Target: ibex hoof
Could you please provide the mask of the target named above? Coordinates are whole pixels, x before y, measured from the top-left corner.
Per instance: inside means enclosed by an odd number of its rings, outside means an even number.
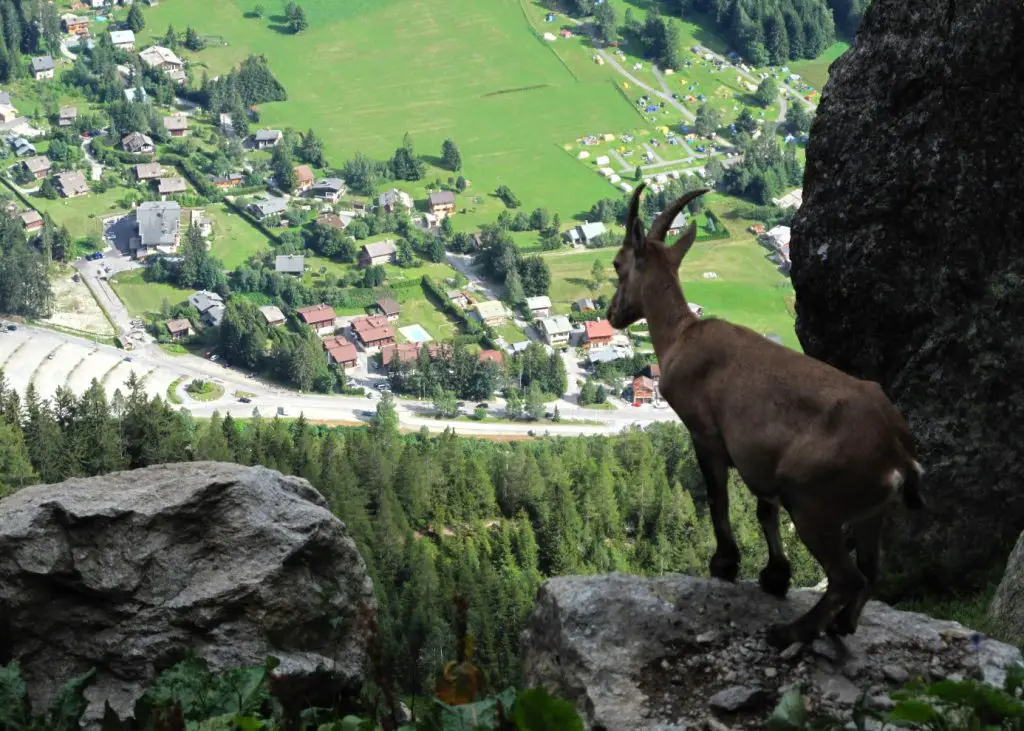
[[[710,565],[710,574],[714,578],[729,582],[734,582],[739,572],[739,561],[735,558],[716,554],[711,558]]]
[[[856,632],[856,628],[849,617],[840,615],[827,626],[826,633],[833,637],[842,637],[851,635]]]
[[[783,562],[774,564],[770,563],[760,572],[759,579],[759,584],[763,591],[771,595],[783,598],[787,595],[791,579],[791,570],[788,562]]]
[[[797,641],[791,626],[787,624],[774,624],[767,627],[766,640],[769,645],[775,649],[780,650],[786,649]]]

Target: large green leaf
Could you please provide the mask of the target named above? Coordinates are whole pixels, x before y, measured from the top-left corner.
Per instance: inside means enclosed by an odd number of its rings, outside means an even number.
[[[27,691],[27,686],[21,676],[19,663],[13,661],[5,666],[0,666],[0,731],[23,731],[29,727],[31,720],[30,706]]]
[[[940,712],[926,701],[913,699],[899,701],[886,715],[886,721],[894,723],[906,722],[916,724],[925,724],[935,722],[941,718]]]
[[[88,704],[84,696],[84,691],[95,679],[97,670],[93,668],[87,672],[68,681],[57,693],[46,713],[46,727],[48,731],[79,731],[79,721]]]
[[[520,693],[513,704],[511,716],[517,731],[583,731],[584,725],[574,705],[568,701],[551,696],[542,688],[533,688]]]
[[[808,722],[808,714],[804,702],[802,694],[799,689],[794,689],[788,692],[782,697],[768,720],[768,728],[774,731],[789,731],[795,729],[806,729]]]
[[[496,723],[498,716],[496,701],[493,697],[467,704],[449,705],[439,700],[434,700],[442,709],[441,719],[443,731],[491,731]]]

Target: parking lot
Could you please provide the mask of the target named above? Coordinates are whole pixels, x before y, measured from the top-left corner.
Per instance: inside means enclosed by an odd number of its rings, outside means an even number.
[[[132,355],[109,347],[93,345],[83,341],[69,341],[58,334],[26,329],[20,325],[14,332],[0,331],[0,363],[10,387],[23,396],[29,384],[33,383],[40,398],[51,398],[58,387],[65,387],[77,394],[84,392],[94,379],[100,382],[109,398],[118,389],[125,393],[125,383],[132,371],[143,380],[147,394],[166,398],[167,387],[179,377],[178,373],[162,366],[126,359]]]

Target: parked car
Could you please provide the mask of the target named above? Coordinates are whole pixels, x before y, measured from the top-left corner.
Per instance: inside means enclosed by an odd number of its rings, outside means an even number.
[[[477,404],[477,408],[488,409],[489,409],[489,404],[484,402],[482,402]]]
[[[15,331],[17,330],[17,326],[13,324],[7,324],[6,329],[8,331]]]
[[[279,406],[277,409],[277,414],[280,416],[285,416],[287,412],[286,411],[285,407]]]
[[[87,260],[95,261],[105,258],[102,252],[97,251],[93,252],[87,256]]]
[[[251,403],[252,399],[248,397],[241,397],[237,400],[241,403],[247,403],[245,404]]]
[[[389,383],[385,382],[380,382],[375,385],[375,389],[382,391],[390,391],[391,389]]]

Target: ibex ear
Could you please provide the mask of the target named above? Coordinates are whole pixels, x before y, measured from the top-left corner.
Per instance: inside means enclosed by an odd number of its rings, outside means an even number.
[[[634,253],[634,257],[638,260],[642,259],[645,253],[646,247],[646,233],[641,219],[638,217],[633,220],[630,232],[630,237]]]
[[[666,252],[673,268],[677,270],[683,259],[696,241],[697,230],[694,222],[691,222],[684,233],[672,246],[666,247]]]

